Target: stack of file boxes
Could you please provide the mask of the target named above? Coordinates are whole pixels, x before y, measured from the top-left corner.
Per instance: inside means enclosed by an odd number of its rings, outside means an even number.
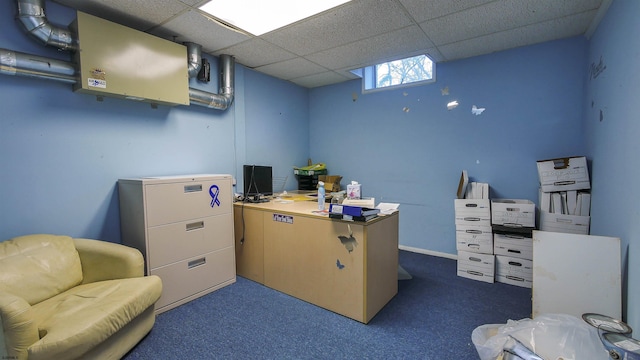
[[[528,288],[532,288],[533,266],[533,250],[532,233],[535,228],[535,203],[529,200],[511,199],[496,199],[491,202],[492,210],[493,249],[496,259],[496,274],[495,278],[497,282],[505,283]]]
[[[547,160],[542,160],[537,162],[540,185],[539,193],[540,211],[540,229],[544,231],[570,233],[588,235],[590,220],[590,184],[586,157],[566,157]]]
[[[493,252],[493,239],[491,225],[491,215],[488,183],[469,183],[467,173],[463,171],[458,188],[457,197],[454,201],[455,211],[456,239],[456,248],[458,253],[457,268],[458,276],[485,282],[493,283],[495,272],[495,258]]]

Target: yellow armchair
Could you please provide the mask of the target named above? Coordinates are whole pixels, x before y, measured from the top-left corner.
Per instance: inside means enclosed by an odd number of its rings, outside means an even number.
[[[20,237],[0,242],[0,353],[0,357],[6,359],[119,359],[141,340],[151,329],[155,321],[154,304],[162,294],[162,283],[158,276],[144,276],[144,259],[138,250],[117,244],[87,239],[75,239],[65,236],[39,234]]]

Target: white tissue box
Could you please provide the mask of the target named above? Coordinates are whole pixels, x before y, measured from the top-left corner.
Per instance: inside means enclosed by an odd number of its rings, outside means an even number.
[[[360,199],[361,197],[361,193],[360,188],[361,190],[361,184],[348,184],[347,187],[347,198],[352,199]]]

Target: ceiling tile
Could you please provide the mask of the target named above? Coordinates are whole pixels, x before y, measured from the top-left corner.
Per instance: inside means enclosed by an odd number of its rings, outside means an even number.
[[[121,24],[140,31],[146,31],[151,28],[170,19],[174,16],[188,9],[187,5],[175,0],[149,0],[141,1],[119,0],[54,0],[58,3],[107,20]]]
[[[197,10],[191,10],[176,18],[164,24],[162,28],[157,28],[151,31],[154,35],[180,42],[193,42],[199,44],[207,51],[214,51],[218,49],[225,48],[250,39],[248,35],[241,33],[222,24],[214,20]]]
[[[402,8],[396,1],[382,0],[356,0],[309,19],[261,36],[266,40],[299,55],[305,55],[364,39],[413,24],[413,22]]]
[[[309,88],[317,87],[322,86],[329,85],[346,81],[351,79],[335,72],[327,72],[303,77],[292,79],[290,81],[301,86]]]
[[[213,55],[227,54],[234,55],[237,61],[247,67],[253,68],[275,63],[294,58],[295,55],[265,41],[259,38],[253,38],[239,44],[213,51],[211,51]]]
[[[493,33],[530,25],[535,23],[568,16],[575,12],[589,11],[591,6],[600,0],[588,0],[584,1],[585,6],[577,6],[575,1],[573,6],[569,6],[566,2],[553,0],[505,0],[491,3],[481,7],[477,7],[421,23],[420,25],[436,45],[442,45]]]
[[[268,74],[272,76],[286,80],[326,72],[326,69],[314,63],[303,58],[296,58],[288,60],[256,68],[255,70]]]
[[[306,56],[306,58],[326,68],[333,69],[355,68],[390,60],[394,60],[403,57],[415,55],[419,53],[423,53],[428,49],[432,48],[433,44],[428,40],[418,26],[409,26],[409,27],[380,35],[375,37],[349,44]]]
[[[556,19],[519,28],[477,37],[438,47],[447,60],[452,60],[459,59],[491,53],[517,47],[558,39],[558,33],[563,33],[565,37],[577,36],[584,33],[584,29],[595,15],[596,10],[591,11],[568,17],[561,19]]]
[[[208,0],[176,0],[191,6],[198,7],[203,5],[208,2],[210,1]],[[154,1],[152,0],[147,0],[150,1]]]
[[[493,1],[495,0],[459,0],[455,1],[447,0],[432,0],[428,1],[422,0],[398,0],[418,23],[431,19],[433,19],[447,15],[470,8],[482,5]]]

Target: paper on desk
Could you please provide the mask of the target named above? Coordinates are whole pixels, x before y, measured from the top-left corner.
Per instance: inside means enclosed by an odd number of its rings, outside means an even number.
[[[391,214],[397,211],[398,211],[399,204],[393,203],[379,203],[375,208],[380,209],[380,213],[383,214]]]

